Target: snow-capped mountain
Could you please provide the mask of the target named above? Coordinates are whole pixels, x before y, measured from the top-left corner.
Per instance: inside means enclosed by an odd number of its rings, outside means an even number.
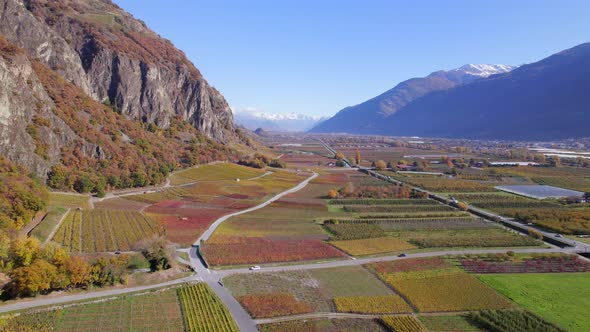
[[[450,70],[450,72],[460,71],[468,75],[483,77],[488,77],[492,75],[509,72],[518,67],[508,65],[498,64],[468,64],[456,69]]]
[[[315,116],[297,113],[290,113],[286,114],[272,113],[260,111],[253,108],[248,108],[234,111],[234,120],[236,124],[241,125],[251,130],[259,128],[272,131],[284,131],[295,132],[308,130],[328,118],[327,117]]]

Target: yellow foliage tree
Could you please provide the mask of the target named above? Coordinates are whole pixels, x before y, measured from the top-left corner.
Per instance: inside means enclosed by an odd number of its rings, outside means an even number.
[[[357,148],[355,156],[355,161],[357,165],[360,165],[362,161],[362,158],[359,150]]]
[[[32,262],[39,250],[40,245],[39,241],[35,238],[31,237],[18,237],[12,241],[11,248],[11,253],[12,259],[15,263],[15,266],[29,266]]]
[[[71,257],[66,263],[65,267],[70,281],[72,285],[77,286],[81,286],[89,284],[91,280],[91,274],[92,268],[90,264],[83,259],[79,257]]]
[[[334,199],[338,197],[339,195],[338,191],[335,189],[333,188],[328,191],[328,196],[330,199]]]
[[[12,291],[19,295],[35,295],[51,289],[51,286],[58,274],[57,268],[53,265],[42,259],[36,259],[30,266],[26,266],[15,269],[11,274],[14,289]]]

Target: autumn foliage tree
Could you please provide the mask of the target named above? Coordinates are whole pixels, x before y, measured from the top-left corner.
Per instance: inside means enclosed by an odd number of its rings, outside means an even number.
[[[29,266],[24,266],[16,269],[10,274],[11,278],[11,291],[15,294],[22,296],[33,296],[51,289],[52,283],[57,278],[57,267],[44,260],[37,259]]]
[[[446,156],[444,157],[443,158],[443,162],[447,164],[446,165],[450,168],[453,168],[454,166],[454,164],[450,157]]]
[[[463,202],[458,202],[456,205],[458,209],[462,210],[463,211],[467,211],[469,209],[469,205],[467,203]]]
[[[285,168],[286,164],[282,162],[278,159],[273,159],[267,156],[260,153],[256,153],[252,156],[249,156],[242,158],[238,161],[238,164],[254,168],[263,168],[267,166],[278,168]]]
[[[332,199],[338,198],[339,194],[338,190],[334,188],[333,188],[328,191],[328,196],[331,200]]]
[[[385,170],[387,166],[386,162],[382,160],[378,160],[375,164],[377,169],[380,170]]]
[[[534,238],[539,239],[543,239],[543,234],[539,231],[533,228],[529,228],[528,230],[528,234]]]
[[[412,191],[408,186],[402,185],[366,186],[353,186],[350,184],[335,190],[335,188],[329,190],[328,195],[331,199],[340,198],[375,198],[379,199],[388,198],[409,198],[413,197]]]
[[[357,148],[355,155],[355,161],[357,165],[360,165],[362,161],[362,158],[359,150]]]
[[[36,180],[28,176],[28,171],[23,167],[14,164],[2,156],[0,156],[0,230],[5,229],[10,229],[17,230],[31,221],[35,213],[45,208],[48,197],[48,193],[45,187]]]

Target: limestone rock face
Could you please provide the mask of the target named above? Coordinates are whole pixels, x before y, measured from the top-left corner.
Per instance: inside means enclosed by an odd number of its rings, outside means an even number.
[[[83,140],[61,119],[51,111],[55,106],[40,82],[26,54],[17,51],[13,53],[2,51],[0,58],[0,154],[20,164],[25,165],[33,172],[43,177],[52,165],[59,162],[61,148]],[[84,154],[91,157],[96,157],[100,149],[95,145],[84,141],[81,146]],[[33,125],[34,119],[44,119],[45,124],[37,126]],[[40,148],[45,152],[38,152]]]
[[[26,50],[28,54],[39,59],[96,100],[110,103],[129,118],[155,123],[164,128],[168,126],[172,117],[178,117],[189,122],[206,136],[224,144],[234,137],[233,115],[224,97],[205,80],[200,73],[181,51],[146,27],[144,23],[136,19],[108,0],[0,0],[0,31],[9,41]]]

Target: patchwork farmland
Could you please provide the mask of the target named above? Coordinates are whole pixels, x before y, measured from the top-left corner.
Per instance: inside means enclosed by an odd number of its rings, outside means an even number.
[[[327,219],[323,222],[325,229],[331,234],[331,244],[352,255],[357,256],[381,254],[404,251],[422,248],[430,248],[501,247],[535,246],[540,245],[534,239],[514,234],[501,228],[496,224],[476,217],[429,199],[336,199],[328,202],[332,210],[337,210],[345,212],[332,219]]]
[[[249,331],[254,325],[261,331],[333,331],[338,330],[381,331],[489,331],[508,326],[530,326],[549,331],[585,331],[586,325],[581,312],[564,301],[551,301],[560,311],[569,310],[571,315],[551,315],[540,303],[552,290],[539,286],[540,280],[545,280],[572,300],[576,288],[557,284],[553,276],[558,275],[576,285],[590,273],[590,262],[563,249],[551,247],[534,238],[508,229],[493,220],[474,215],[458,204],[444,204],[410,187],[415,186],[436,192],[445,198],[530,223],[538,228],[562,230],[564,234],[585,234],[587,207],[554,200],[535,200],[495,190],[496,185],[517,183],[522,178],[507,176],[509,167],[493,172],[469,169],[453,175],[414,174],[406,172],[383,172],[404,184],[388,183],[355,170],[329,166],[334,160],[327,149],[316,143],[307,146],[274,148],[283,153],[289,169],[255,169],[228,163],[204,165],[174,173],[168,186],[132,191],[104,199],[87,200],[87,196],[57,197],[50,213],[32,234],[41,239],[49,237],[70,251],[92,257],[107,256],[109,252],[135,250],[139,241],[162,235],[168,248],[178,250],[176,262],[184,272],[174,276],[161,276],[171,288],[122,297],[117,295],[90,303],[72,303],[56,310],[24,311],[21,316],[0,320],[0,327],[27,324],[41,330],[88,330]],[[220,217],[255,206],[309,178],[314,172],[319,174],[308,185],[261,208],[226,219],[198,249],[207,266],[201,264],[190,246]],[[559,178],[560,170],[530,171],[536,178]],[[432,164],[425,169],[433,173],[450,171],[448,165]],[[531,287],[539,287],[531,294],[535,301],[518,296]],[[410,150],[417,156],[420,149],[399,149],[398,156]],[[517,276],[524,282],[513,286],[511,276]],[[129,319],[140,311],[151,317]],[[147,285],[134,279],[133,285]],[[141,268],[150,264],[143,258]],[[198,272],[191,275],[187,265]]]
[[[267,173],[263,171],[229,163],[218,163],[205,165],[175,173],[172,178],[180,184],[151,193],[126,196],[125,200],[146,204],[143,210],[146,214],[160,223],[166,231],[166,238],[173,242],[183,246],[189,246],[215,220],[221,216],[257,205],[266,198],[289,188],[305,178],[306,174],[280,170],[275,170]]]

